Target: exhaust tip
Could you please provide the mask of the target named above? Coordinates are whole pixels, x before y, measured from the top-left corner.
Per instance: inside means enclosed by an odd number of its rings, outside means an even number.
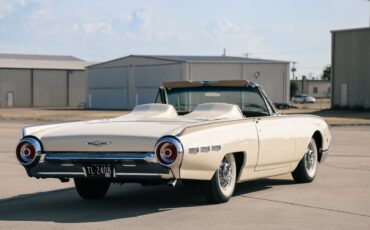
[[[168,184],[170,188],[174,188],[175,187],[177,183],[177,179],[173,180],[171,180]]]

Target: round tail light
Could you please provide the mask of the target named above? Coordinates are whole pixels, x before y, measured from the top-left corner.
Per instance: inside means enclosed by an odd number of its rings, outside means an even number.
[[[163,165],[168,166],[172,165],[176,160],[177,159],[179,154],[183,153],[183,149],[181,144],[177,139],[169,137],[165,137],[165,138],[160,139],[157,144],[155,150],[155,154],[158,161],[160,163]]]
[[[39,158],[41,154],[41,145],[36,139],[32,138],[24,138],[22,139],[21,139],[16,149],[16,155],[19,162],[23,165],[28,166],[36,162]]]

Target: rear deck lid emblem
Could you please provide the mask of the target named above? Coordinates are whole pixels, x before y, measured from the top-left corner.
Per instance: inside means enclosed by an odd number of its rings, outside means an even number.
[[[100,147],[104,145],[108,145],[112,143],[113,142],[108,141],[104,141],[94,140],[96,141],[91,141],[85,142],[85,144],[90,145],[92,145],[96,147]]]

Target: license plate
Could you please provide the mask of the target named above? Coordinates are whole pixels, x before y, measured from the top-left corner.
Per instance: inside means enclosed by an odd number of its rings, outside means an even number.
[[[85,171],[87,176],[90,177],[99,177],[112,178],[113,176],[113,168],[111,165],[107,164],[91,164],[93,165],[88,165],[84,166],[84,171]]]

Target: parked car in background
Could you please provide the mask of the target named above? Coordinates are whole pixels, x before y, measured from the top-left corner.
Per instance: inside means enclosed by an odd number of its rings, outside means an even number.
[[[20,164],[24,166],[28,175],[37,178],[58,178],[64,183],[73,178],[78,193],[84,199],[100,199],[105,196],[111,183],[140,183],[144,185],[151,185],[167,183],[173,188],[178,180],[203,192],[210,203],[221,203],[229,200],[237,183],[259,178],[291,173],[294,180],[299,183],[307,183],[314,180],[319,163],[323,162],[328,154],[331,138],[329,127],[322,118],[310,115],[280,115],[260,87],[256,84],[243,80],[239,81],[195,82],[184,81],[180,82],[167,82],[159,91],[156,104],[137,105],[131,113],[116,118],[23,128],[23,136],[16,149],[16,156]]]
[[[309,95],[304,94],[300,94],[298,95],[294,95],[296,96],[292,97],[292,102],[295,103],[315,103],[316,101],[317,100],[313,97]]]

